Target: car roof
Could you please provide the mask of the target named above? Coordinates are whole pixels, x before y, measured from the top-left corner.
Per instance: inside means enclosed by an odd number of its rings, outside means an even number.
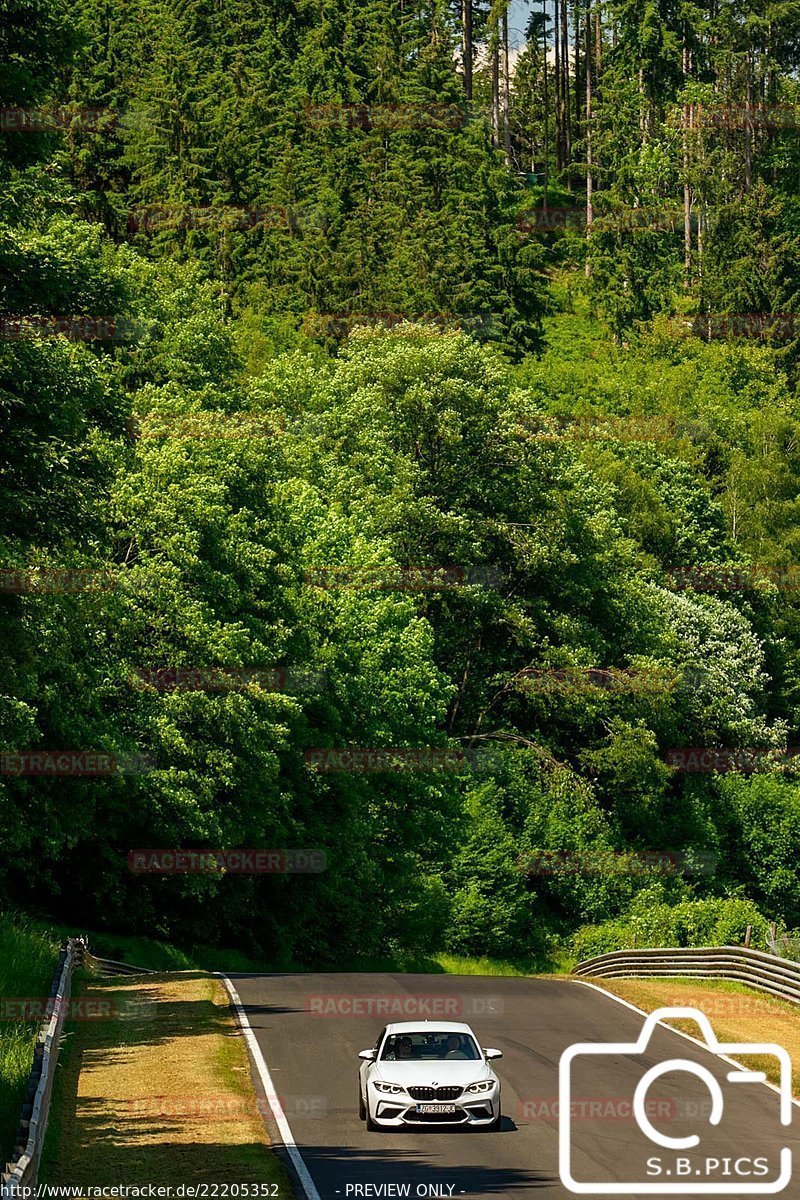
[[[474,1036],[473,1032],[469,1025],[463,1023],[423,1020],[389,1024],[386,1028],[387,1035],[416,1032],[445,1033],[462,1033]]]

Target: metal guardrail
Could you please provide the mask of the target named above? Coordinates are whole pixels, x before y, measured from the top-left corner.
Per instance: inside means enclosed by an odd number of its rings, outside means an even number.
[[[110,959],[94,956],[87,950],[85,956],[85,963],[103,977],[130,976],[156,973],[154,970]]]
[[[5,1171],[0,1173],[0,1200],[19,1200],[31,1194],[26,1190],[35,1186],[48,1121],[50,1101],[63,1030],[68,1010],[74,968],[84,964],[103,976],[151,974],[150,969],[92,956],[85,938],[69,938],[62,949],[50,994],[48,1012],[41,1025],[34,1050],[34,1059],[14,1148],[14,1157]]]
[[[580,977],[606,978],[679,976],[705,978],[719,978],[742,983],[788,1001],[800,1003],[800,964],[759,951],[740,947],[726,947],[632,949],[610,952],[578,963],[573,969],[573,975]]]
[[[0,1174],[0,1195],[3,1200],[17,1200],[21,1196],[29,1195],[26,1189],[35,1186],[48,1119],[50,1101],[63,1030],[69,1003],[73,971],[82,962],[86,947],[83,939],[69,939],[62,950],[51,990],[48,1011],[42,1022],[34,1050],[34,1059],[14,1150],[14,1156],[6,1171]]]

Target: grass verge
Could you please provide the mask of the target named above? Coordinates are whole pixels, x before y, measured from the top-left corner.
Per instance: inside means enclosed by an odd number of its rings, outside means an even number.
[[[43,1011],[57,965],[60,945],[57,937],[19,918],[3,914],[0,918],[0,1161],[5,1163],[10,1157],[33,1059],[33,1051],[41,1019],[22,1021],[12,1019],[16,1013]],[[25,1001],[25,1009],[18,1001]]]
[[[268,1183],[277,1185],[276,1196],[289,1200],[293,1193],[283,1166],[271,1149],[251,1081],[247,1049],[220,981],[200,971],[177,976],[160,975],[104,980],[76,978],[74,994],[85,1019],[70,1021],[59,1066],[40,1180],[54,1185],[93,1186],[198,1183]]]
[[[284,960],[254,957],[237,950],[207,946],[179,947],[168,942],[105,931],[91,932],[78,927],[49,923],[41,927],[61,938],[87,934],[91,950],[96,955],[162,972],[189,970],[237,972],[316,972],[325,968]],[[378,958],[336,962],[336,972],[373,972],[502,976],[522,976],[569,973],[575,960],[557,952],[545,959],[510,961],[481,957],[460,956],[442,952],[424,956],[397,953]]]
[[[532,961],[528,962],[512,962],[482,957],[474,958],[443,953],[433,956],[444,972],[451,974],[483,976],[527,976],[568,972],[569,966],[557,960],[549,961],[545,963]]]
[[[710,981],[685,978],[597,979],[591,981],[648,1013],[660,1007],[685,1006],[697,1008],[707,1016],[719,1040],[730,1042],[766,1042],[779,1044],[789,1052],[793,1065],[793,1094],[800,1097],[800,1024],[798,1006],[734,982],[719,980]],[[772,1056],[734,1056],[753,1069],[764,1071],[772,1082],[778,1083],[777,1062]],[[696,1037],[700,1036],[695,1022],[678,1020],[668,1023]]]
[[[103,931],[87,931],[81,927],[41,921],[40,926],[61,938],[87,935],[91,952],[98,956],[124,962],[159,972],[190,970],[211,971],[267,971],[271,968],[263,960],[251,957],[237,950],[205,946],[183,948],[164,941]]]

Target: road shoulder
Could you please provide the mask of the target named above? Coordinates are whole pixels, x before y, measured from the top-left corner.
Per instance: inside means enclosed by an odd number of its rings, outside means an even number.
[[[270,1146],[261,1108],[252,1086],[246,1046],[221,981],[205,972],[189,972],[107,980],[83,979],[76,981],[75,1018],[68,1024],[56,1088],[41,1177],[46,1183],[68,1185],[268,1183],[274,1185],[269,1194],[287,1199],[293,1194],[286,1172]]]

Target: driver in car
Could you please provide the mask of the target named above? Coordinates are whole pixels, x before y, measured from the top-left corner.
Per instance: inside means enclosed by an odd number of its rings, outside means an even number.
[[[463,1049],[461,1037],[457,1034],[450,1034],[447,1039],[445,1049],[446,1051],[444,1056],[446,1060],[465,1060],[467,1057]]]

